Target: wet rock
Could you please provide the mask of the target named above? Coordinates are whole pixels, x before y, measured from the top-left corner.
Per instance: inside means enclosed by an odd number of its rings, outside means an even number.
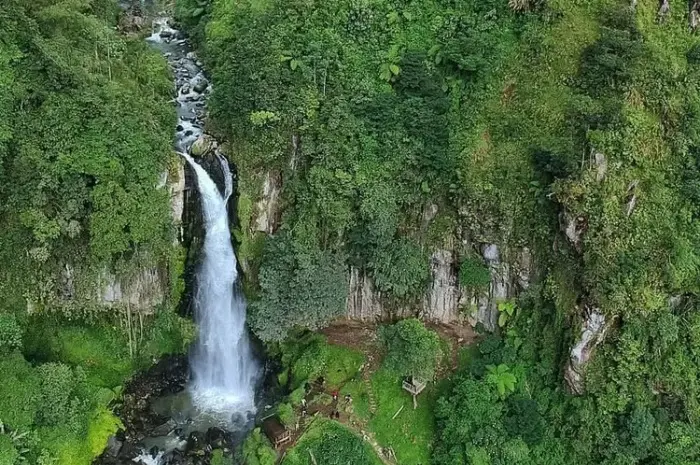
[[[171,38],[173,35],[173,31],[168,29],[163,29],[159,34],[160,37],[164,39],[169,38]]]
[[[169,419],[165,423],[153,429],[150,434],[154,436],[167,436],[170,432],[174,430],[177,425],[173,419]]]
[[[181,93],[184,95],[189,94],[191,90],[191,88],[189,84],[183,84],[181,88]]]
[[[186,58],[189,60],[196,60],[196,53],[192,51],[191,51],[186,54]]]
[[[610,325],[605,316],[598,308],[592,307],[587,305],[584,308],[582,325],[579,336],[575,343],[571,348],[569,354],[569,359],[565,368],[564,375],[564,379],[571,394],[577,395],[581,395],[585,393],[585,371],[595,349],[603,340]]]
[[[210,135],[206,134],[202,134],[192,145],[190,149],[190,154],[195,157],[202,157],[207,155],[213,152],[217,148],[217,144],[215,140]]]
[[[193,431],[189,436],[187,440],[187,452],[197,451],[199,450],[203,450],[207,444],[206,434],[199,431]]]
[[[207,432],[205,438],[206,442],[211,448],[216,449],[223,449],[225,446],[228,439],[228,436],[226,432],[220,428],[216,427],[211,427]]]
[[[200,93],[204,92],[207,88],[209,84],[208,80],[203,76],[204,75],[198,74],[192,81],[192,88],[195,92]]]
[[[123,441],[119,440],[115,435],[111,435],[108,440],[107,446],[104,453],[109,457],[117,457],[122,449],[123,445]]]

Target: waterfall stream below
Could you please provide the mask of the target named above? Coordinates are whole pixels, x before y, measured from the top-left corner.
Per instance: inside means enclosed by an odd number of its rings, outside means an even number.
[[[256,390],[262,375],[262,369],[253,352],[245,324],[246,306],[240,286],[236,259],[229,226],[228,203],[234,191],[234,181],[228,162],[214,139],[204,133],[204,120],[206,116],[206,99],[211,91],[211,84],[184,34],[173,27],[172,21],[164,14],[154,18],[152,33],[145,39],[166,58],[173,71],[177,91],[175,99],[178,119],[175,131],[174,148],[191,170],[189,189],[194,190],[199,200],[204,238],[198,237],[199,249],[190,299],[199,333],[188,357],[166,357],[155,366],[130,382],[126,388],[122,405],[117,409],[125,429],[111,439],[107,449],[95,463],[101,465],[208,465],[214,449],[221,449],[228,454],[252,428],[256,411]],[[193,146],[204,142],[207,146],[195,156]]]

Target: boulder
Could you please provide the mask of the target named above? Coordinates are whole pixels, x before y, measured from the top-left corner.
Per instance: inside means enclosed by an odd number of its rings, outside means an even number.
[[[209,84],[208,80],[200,73],[193,78],[191,82],[192,88],[195,92],[200,93],[204,92],[207,88]]]
[[[143,30],[147,25],[146,19],[138,12],[134,10],[129,10],[122,15],[119,20],[118,29],[123,32],[128,33],[137,33]]]
[[[122,449],[123,445],[123,441],[119,440],[115,435],[109,437],[106,449],[103,453],[109,457],[117,457]]]
[[[205,433],[198,431],[194,431],[190,433],[190,434],[187,440],[187,450],[188,452],[200,450],[204,449],[207,443]]]
[[[194,157],[203,157],[209,154],[214,152],[218,145],[216,141],[210,135],[206,134],[202,134],[192,145],[190,150],[190,154]]]

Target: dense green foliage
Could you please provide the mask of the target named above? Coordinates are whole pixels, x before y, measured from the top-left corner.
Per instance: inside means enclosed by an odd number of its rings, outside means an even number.
[[[243,460],[246,465],[275,465],[277,458],[276,453],[267,439],[262,433],[260,429],[256,428],[246,439],[243,445],[242,450]]]
[[[427,328],[418,319],[410,318],[398,322],[393,325],[381,327],[380,336],[387,353],[384,358],[384,363],[387,368],[400,376],[415,376],[428,381],[434,377],[442,354],[439,336],[434,332]]]
[[[580,398],[568,396],[559,386],[561,337],[555,330],[558,323],[549,306],[540,302],[530,302],[529,310],[539,310],[543,316],[517,316],[504,339],[490,338],[480,344],[477,354],[472,356],[450,388],[440,399],[436,407],[437,435],[432,464],[502,463],[543,464],[617,464],[626,463],[677,464],[696,463],[700,458],[696,444],[697,431],[694,389],[697,366],[693,336],[697,331],[697,321],[633,322],[615,338],[616,346],[606,347],[589,371],[587,396]],[[493,377],[493,366],[504,366],[516,380],[513,392],[500,390]],[[684,308],[685,315],[696,309]]]
[[[89,465],[121,425],[108,407],[128,377],[164,353],[183,351],[192,336],[192,325],[173,313],[182,288],[182,252],[174,247],[168,191],[160,181],[172,164],[171,135],[175,112],[169,102],[173,86],[166,62],[139,37],[124,38],[116,30],[118,7],[114,0],[7,0],[0,11],[0,183],[0,417],[0,464]],[[162,306],[142,309],[146,315],[136,313],[125,301],[108,306],[101,299],[106,281],[115,280],[123,284],[141,270],[157,270],[164,276]]]
[[[329,344],[324,336],[309,331],[297,333],[280,344],[279,349],[282,363],[286,370],[285,376],[292,390],[298,388],[307,381],[312,381],[322,376],[329,387],[336,388],[355,376],[364,361],[364,356],[357,351]]]
[[[381,461],[369,445],[353,433],[336,422],[323,419],[315,420],[313,427],[304,434],[294,449],[287,454],[282,462],[283,465],[310,465],[316,464],[341,465],[382,465]]]
[[[121,329],[102,324],[90,326],[80,325],[41,315],[29,318],[21,328],[22,338],[17,349],[1,352],[0,370],[3,374],[3,381],[0,385],[0,446],[4,446],[2,441],[11,440],[13,447],[7,454],[13,455],[19,452],[22,460],[45,465],[87,465],[102,452],[109,436],[116,432],[121,423],[107,407],[118,395],[124,382],[136,371],[150,363],[152,359],[166,353],[184,350],[186,342],[182,341],[185,332],[178,332],[178,336],[160,331],[157,325],[148,332],[138,353],[130,355],[127,335]],[[159,343],[168,335],[168,344]]]
[[[251,309],[268,319],[288,309],[295,325],[316,327],[320,320],[300,317],[306,289],[285,287],[298,266],[298,250],[311,257],[329,255],[369,274],[388,305],[412,306],[423,293],[428,277],[428,256],[439,247],[457,252],[460,282],[466,289],[483,290],[489,277],[477,255],[479,244],[498,243],[505,254],[525,245],[536,252],[539,281],[500,319],[502,339],[487,339],[438,404],[434,464],[538,463],[685,464],[697,462],[698,385],[696,356],[700,265],[700,119],[699,37],[688,32],[688,4],[674,1],[665,17],[657,17],[658,2],[615,0],[489,0],[249,1],[212,0],[204,5],[198,24],[215,83],[214,113],[216,128],[230,139],[243,176],[241,189],[248,202],[256,198],[265,172],[273,168],[284,173],[282,239],[266,237],[265,242],[286,241],[286,255],[252,256],[251,294],[261,299]],[[586,396],[566,395],[561,376],[585,306],[599,308],[611,324],[606,339],[586,371]],[[324,310],[347,297],[339,285],[318,301]],[[294,303],[288,307],[264,297],[270,290]],[[426,221],[431,205],[437,205],[437,216]],[[291,271],[279,272],[279,260]]]
[[[251,304],[251,312],[250,325],[263,340],[282,340],[294,327],[316,329],[326,326],[334,317],[341,315],[344,310],[347,287],[345,269],[342,258],[337,255],[311,247],[306,247],[293,239],[291,235],[282,233],[266,242],[263,257],[270,265],[261,270],[259,276],[261,297]]]
[[[155,187],[172,159],[170,147],[174,110],[167,104],[172,86],[165,62],[140,39],[124,40],[111,26],[115,23],[117,8],[113,0],[10,0],[4,3],[0,17],[0,113],[8,116],[0,125],[0,259],[5,264],[0,271],[0,297],[8,305],[25,305],[25,299],[52,310],[73,305],[58,298],[93,296],[102,272],[114,269],[125,275],[138,266],[152,266],[169,260],[173,235],[169,212],[167,190]]]

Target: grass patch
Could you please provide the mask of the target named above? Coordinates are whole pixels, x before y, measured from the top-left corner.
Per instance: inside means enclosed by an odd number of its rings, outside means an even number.
[[[267,439],[262,433],[260,428],[255,428],[246,439],[243,445],[242,450],[244,463],[247,465],[275,465],[277,461],[277,453]]]
[[[353,379],[345,384],[340,391],[341,398],[348,394],[352,396],[352,407],[351,413],[363,420],[369,420],[370,415],[369,404],[369,394],[364,383],[361,379]]]
[[[313,465],[312,454],[318,465],[383,465],[371,446],[351,431],[335,421],[324,419],[317,419],[306,433],[300,439],[294,447],[290,449],[282,464],[287,465]]]
[[[84,368],[88,383],[94,386],[112,388],[122,384],[124,380],[132,374],[136,367],[134,362],[130,359],[128,351],[128,344],[125,337],[117,330],[103,325],[87,327],[53,322],[45,320],[34,321],[30,326],[25,336],[24,353],[28,360],[35,362],[46,362],[57,361]]]
[[[430,454],[431,442],[434,435],[434,418],[432,413],[434,400],[434,386],[429,384],[424,391],[418,398],[418,408],[414,411],[411,396],[402,389],[400,377],[383,368],[373,375],[371,382],[377,405],[377,411],[369,423],[370,428],[375,434],[377,441],[385,447],[393,447],[398,462],[403,465],[417,465],[430,463]],[[395,419],[391,419],[403,404],[403,410]]]
[[[291,367],[293,387],[297,388],[307,381],[321,376],[325,379],[327,388],[338,389],[345,383],[357,375],[359,368],[364,362],[365,358],[363,354],[350,348],[329,344],[324,336],[316,334],[311,335],[303,335],[295,340],[288,340],[282,347],[283,354],[282,359],[284,364]]]
[[[329,345],[328,350],[326,368],[324,372],[324,376],[330,387],[337,388],[357,375],[360,366],[364,363],[365,358],[363,354],[357,351],[345,347],[333,345]]]

